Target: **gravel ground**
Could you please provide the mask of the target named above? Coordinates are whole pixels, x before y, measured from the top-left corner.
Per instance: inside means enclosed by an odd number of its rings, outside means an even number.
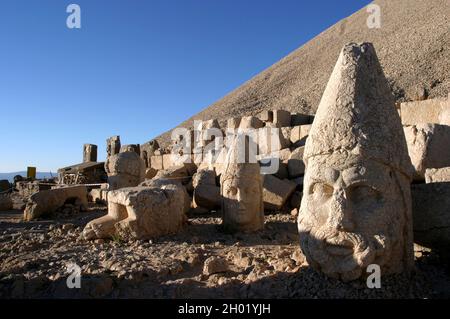
[[[0,212],[0,298],[315,298],[450,298],[450,278],[448,270],[437,254],[425,251],[416,253],[416,272],[411,279],[404,276],[394,276],[382,279],[382,289],[368,289],[363,281],[344,283],[328,278],[310,268],[298,248],[295,217],[287,214],[266,215],[266,226],[264,231],[253,234],[230,235],[221,232],[219,213],[190,217],[184,231],[178,234],[147,241],[122,242],[118,239],[90,242],[80,239],[81,231],[87,222],[106,213],[106,207],[92,206],[89,211],[70,216],[25,223],[21,221],[22,211]],[[81,289],[68,289],[66,283],[68,275],[67,266],[73,262],[81,267]]]

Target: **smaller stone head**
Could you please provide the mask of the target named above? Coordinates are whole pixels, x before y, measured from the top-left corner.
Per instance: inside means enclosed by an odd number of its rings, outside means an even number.
[[[237,163],[237,157],[238,150],[232,148],[237,148],[237,143],[234,143],[224,165],[224,169],[221,176],[221,188],[223,221],[223,225],[226,230],[233,231],[253,231],[263,228],[264,222],[264,210],[262,198],[262,178],[260,174],[260,167],[258,163]]]
[[[134,152],[123,152],[109,157],[105,163],[105,169],[108,175],[108,182],[111,190],[126,187],[131,187],[136,186],[140,183],[145,179],[145,164],[138,154]]]

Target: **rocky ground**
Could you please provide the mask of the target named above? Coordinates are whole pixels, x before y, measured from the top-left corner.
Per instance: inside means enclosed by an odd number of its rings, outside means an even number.
[[[73,214],[62,212],[51,220],[42,220],[26,223],[21,221],[22,211],[0,212],[0,298],[173,298],[435,298],[450,297],[450,276],[447,267],[434,252],[416,252],[416,273],[409,279],[401,275],[382,279],[382,289],[368,289],[364,282],[343,283],[327,278],[311,269],[306,262],[298,247],[295,217],[287,214],[266,215],[266,227],[264,231],[253,234],[230,235],[221,233],[219,213],[199,216],[191,216],[183,232],[179,234],[148,241],[122,242],[119,237],[106,241],[100,240],[89,242],[80,239],[81,231],[87,222],[106,213],[106,208],[97,205],[90,208],[88,212]],[[66,283],[68,275],[67,266],[74,262],[82,268],[81,288],[68,289]]]

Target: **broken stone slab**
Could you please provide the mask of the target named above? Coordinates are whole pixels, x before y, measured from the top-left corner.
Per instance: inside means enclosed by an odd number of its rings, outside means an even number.
[[[203,169],[198,171],[193,177],[193,185],[194,189],[193,198],[194,208],[201,207],[210,210],[220,207],[221,204],[220,187],[216,186],[216,174],[214,170],[207,169]]]
[[[120,136],[113,136],[107,139],[107,157],[118,154],[120,151],[121,145]]]
[[[411,188],[413,203],[413,216],[414,242],[429,248],[446,249],[447,251],[450,247],[450,182],[437,182],[426,184],[413,184]]]
[[[144,162],[137,153],[133,152],[121,152],[121,153],[108,157],[105,163],[105,169],[108,175],[108,182],[110,190],[126,187],[136,186],[140,183],[145,179],[145,166]]]
[[[401,114],[402,124],[406,126],[411,126],[415,125],[431,123],[445,125],[450,125],[450,100],[447,98],[435,98],[437,99],[432,99],[420,101],[407,102],[401,103]]]
[[[241,118],[229,118],[227,121],[227,128],[230,129],[238,129],[241,121]]]
[[[305,165],[303,161],[304,146],[297,148],[293,150],[288,161],[288,166],[289,178],[292,179],[302,176],[305,172]]]
[[[441,168],[427,168],[425,172],[425,179],[426,183],[446,182],[450,182],[450,167],[445,167]]]
[[[273,110],[273,122],[274,126],[280,128],[285,127],[289,127],[291,124],[291,114],[289,111],[281,110]]]
[[[290,139],[291,143],[295,144],[297,143],[304,142],[300,144],[305,145],[306,139],[308,135],[312,125],[311,124],[307,124],[305,125],[300,125],[292,127],[291,132]]]
[[[97,145],[91,144],[84,144],[83,147],[83,163],[90,162],[96,162],[97,160]]]
[[[159,143],[155,139],[141,145],[140,147],[141,151],[141,157],[144,161],[146,168],[150,168],[151,166],[151,156],[155,155],[155,151],[159,149]]]
[[[99,188],[94,188],[89,192],[89,196],[88,197],[89,201],[96,203],[103,204],[107,203],[107,197],[108,191],[107,189]]]
[[[163,169],[163,159],[162,155],[154,155],[152,156],[151,157],[151,168],[156,169],[154,170],[159,170]]]
[[[88,203],[86,186],[80,185],[72,186],[61,187],[53,189],[40,191],[34,194],[29,198],[24,211],[24,221],[30,221],[54,212],[65,204],[68,203],[76,204],[82,210],[87,208]]]
[[[129,152],[134,152],[139,155],[140,155],[140,144],[129,144],[127,145],[122,145],[120,148],[120,153]]]
[[[178,183],[154,184],[149,183],[150,186],[141,186],[118,189],[109,192],[108,197],[108,215],[96,219],[88,223],[83,231],[82,236],[87,240],[103,238],[104,239],[116,236],[125,239],[147,239],[176,233],[181,230],[186,218],[184,213],[185,209],[185,188]]]
[[[155,176],[154,179],[168,179],[177,180],[183,183],[183,182],[187,182],[189,179],[189,174],[186,167],[187,166],[181,165],[177,166],[171,166],[171,167],[167,169],[159,170]]]
[[[263,194],[264,210],[270,211],[274,211],[282,209],[287,200],[295,190],[296,184],[286,179],[282,180],[274,176],[270,175],[264,175],[263,184]]]
[[[414,180],[419,181],[423,181],[425,178],[425,170],[428,168],[440,168],[450,166],[450,126],[435,124],[420,124],[412,126],[404,126],[404,132],[408,148],[408,152],[415,170]]]
[[[252,129],[258,129],[263,127],[265,125],[264,124],[259,118],[251,116],[245,116],[247,117],[242,117],[240,122],[239,129],[239,130]]]

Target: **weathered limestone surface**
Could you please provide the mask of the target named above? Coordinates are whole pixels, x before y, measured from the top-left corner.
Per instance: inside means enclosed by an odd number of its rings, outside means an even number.
[[[291,133],[290,140],[293,144],[301,142],[306,142],[306,139],[309,133],[311,126],[311,124],[307,124],[305,125],[301,125],[295,126],[291,129]]]
[[[446,125],[450,125],[450,100],[447,98],[443,98],[439,99],[432,99],[420,101],[407,102],[401,103],[401,117],[403,125],[414,125],[431,123],[438,124]]]
[[[383,275],[410,272],[414,264],[410,183],[412,175],[412,168],[401,124],[389,86],[377,58],[374,47],[369,43],[344,45],[321,100],[305,146],[304,157],[306,168],[304,179],[304,190],[298,220],[301,249],[305,253],[309,265],[332,277],[347,281],[356,279],[367,274],[366,269],[369,264],[379,264]]]
[[[412,184],[414,236],[414,242],[427,247],[448,250],[450,247],[450,182],[436,182],[428,184]]]
[[[90,162],[96,162],[97,160],[97,145],[91,144],[84,144],[83,147],[83,163]]]
[[[272,175],[264,175],[263,190],[263,195],[264,209],[270,211],[274,211],[279,210],[283,207],[287,200],[295,190],[296,184],[293,182],[286,179],[282,180]]]
[[[53,189],[40,191],[32,195],[27,202],[24,212],[24,220],[29,221],[46,215],[54,212],[68,202],[72,202],[80,206],[81,210],[87,208],[88,203],[87,198],[87,190],[85,186],[82,185],[61,187]]]
[[[241,121],[241,118],[229,118],[227,121],[227,128],[230,129],[238,129]]]
[[[121,147],[120,136],[113,136],[107,139],[107,155],[108,157],[119,153]]]
[[[143,185],[135,187],[123,188],[118,190],[110,191],[108,195],[108,215],[102,217],[94,220],[88,223],[83,231],[83,237],[88,240],[98,238],[109,238],[114,236],[118,236],[125,239],[144,239],[177,233],[181,229],[186,218],[184,213],[185,209],[185,188],[178,183],[173,183],[153,184],[149,183],[147,187]]]
[[[150,166],[154,169],[156,170],[160,170],[163,169],[163,156],[161,155],[155,155],[151,156],[151,162]]]
[[[264,124],[259,118],[251,116],[245,116],[247,117],[242,117],[240,123],[239,128],[240,130],[249,129],[258,129],[263,127],[265,125]]]
[[[255,133],[257,134],[258,154],[266,154],[275,152],[288,147],[290,143],[289,139],[286,139],[282,133],[281,129],[277,128],[266,127],[258,129]]]
[[[264,227],[264,210],[262,198],[262,179],[260,173],[260,167],[258,163],[240,162],[237,160],[242,157],[239,153],[247,150],[238,148],[238,138],[236,138],[230,147],[230,151],[227,156],[224,166],[224,170],[220,178],[220,193],[222,197],[222,224],[225,230],[231,232],[243,232],[256,231]]]
[[[257,117],[263,122],[273,122],[273,112],[269,110],[266,110],[259,113]]]
[[[120,148],[120,153],[129,152],[134,152],[139,155],[140,155],[140,145],[138,144],[130,144],[126,145],[122,145]]]
[[[155,156],[155,151],[159,149],[159,145],[157,141],[158,140],[152,140],[146,143],[145,143],[140,146],[141,152],[140,156],[144,161],[146,169],[147,167],[148,169],[151,165],[151,158],[154,154]]]
[[[167,169],[161,170],[158,171],[154,178],[155,179],[164,179],[177,180],[181,182],[187,182],[189,179],[189,175],[187,169],[184,165],[180,165],[178,166],[173,166]]]
[[[426,168],[440,168],[450,166],[450,126],[434,124],[419,124],[414,126],[405,126],[404,131],[407,143],[408,152],[415,169],[414,180],[423,181]]]
[[[108,157],[105,163],[105,169],[108,175],[108,182],[110,186],[110,190],[119,189],[119,188],[136,186],[140,183],[145,179],[145,166],[144,162],[137,153],[133,152],[124,152]]]
[[[214,170],[208,169],[200,169],[193,177],[193,189],[194,187],[193,199],[194,207],[202,207],[208,210],[214,209],[220,207],[221,204],[220,187],[216,186],[216,174]]]
[[[445,167],[443,168],[439,168],[435,169],[435,168],[426,169],[425,173],[425,177],[426,183],[446,182],[450,182],[450,167]]]

